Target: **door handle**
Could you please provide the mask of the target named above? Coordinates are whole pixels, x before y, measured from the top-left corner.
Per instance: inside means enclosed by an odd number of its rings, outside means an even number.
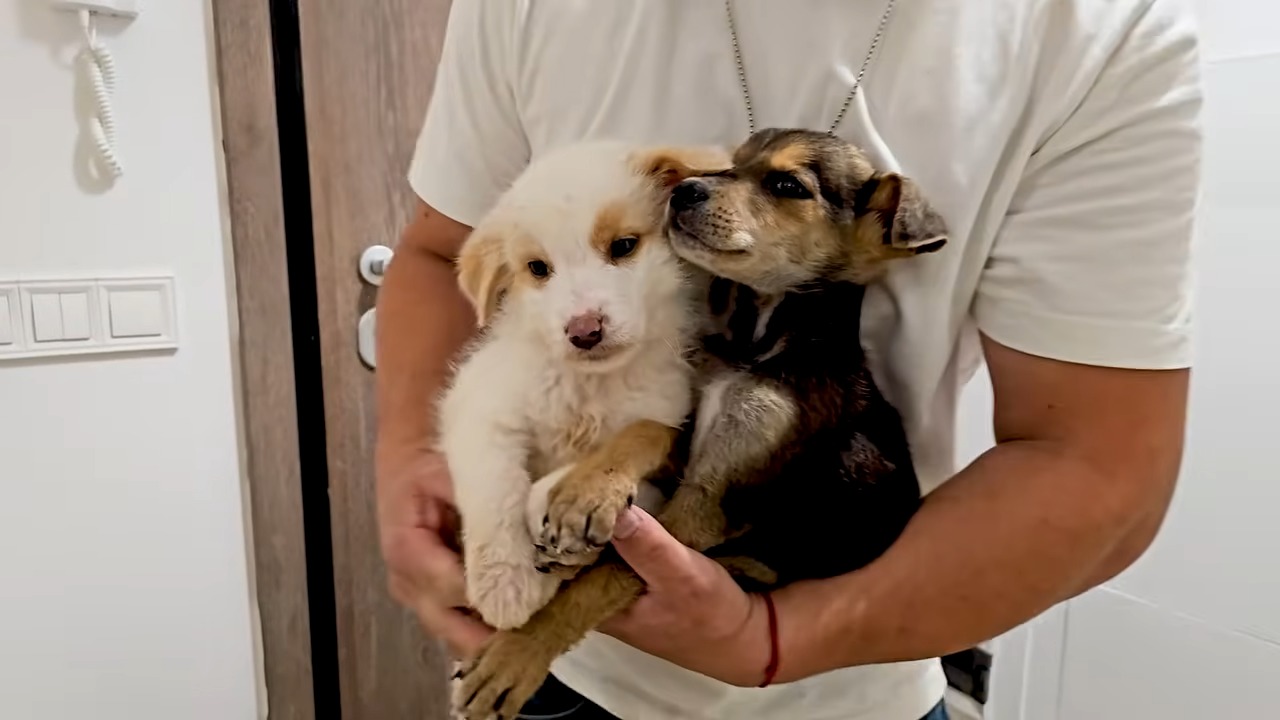
[[[386,270],[394,255],[394,251],[389,247],[382,245],[372,245],[363,252],[359,260],[359,272],[362,279],[368,284],[376,287],[381,286]]]
[[[357,351],[362,362],[371,370],[376,369],[376,308],[370,308],[358,319],[357,334]]]
[[[390,263],[394,254],[392,249],[383,245],[371,245],[361,255],[358,266],[360,276],[365,283],[375,287],[381,287],[387,267]],[[357,352],[362,362],[371,369],[376,369],[376,308],[371,308],[360,316],[357,326]]]

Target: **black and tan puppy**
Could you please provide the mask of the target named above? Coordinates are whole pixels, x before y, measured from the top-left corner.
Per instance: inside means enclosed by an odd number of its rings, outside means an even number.
[[[919,490],[900,417],[878,390],[867,367],[858,334],[863,290],[895,260],[940,249],[946,243],[943,220],[927,206],[914,184],[895,174],[878,174],[857,148],[827,134],[793,130],[764,130],[736,150],[732,169],[686,180],[675,189],[668,212],[669,236],[678,255],[720,278],[711,284],[709,330],[696,361],[701,376],[696,415],[684,438],[687,458],[659,520],[678,540],[721,560],[746,588],[765,589],[801,579],[833,576],[861,567],[888,549],[919,505]],[[606,618],[630,604],[644,589],[639,578],[609,553],[571,582],[523,628],[498,634],[464,672],[455,700],[467,718],[512,717],[547,675],[550,663]],[[641,479],[615,469],[659,466],[652,458],[599,458],[601,496],[633,491]],[[549,524],[564,530],[559,518],[548,518]],[[645,447],[619,442],[613,448]]]

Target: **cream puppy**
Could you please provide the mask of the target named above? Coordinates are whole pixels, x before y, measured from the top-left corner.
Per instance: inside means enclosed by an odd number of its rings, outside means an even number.
[[[691,374],[686,357],[698,317],[700,281],[674,256],[663,233],[663,213],[671,186],[696,172],[728,166],[728,158],[717,150],[638,148],[612,141],[590,141],[560,148],[540,157],[520,176],[468,238],[458,258],[459,285],[476,310],[482,332],[464,356],[440,404],[440,442],[451,473],[462,526],[468,601],[488,623],[499,628],[518,628],[554,594],[560,580],[547,565],[577,566],[590,562],[611,536],[615,517],[634,497],[594,497],[590,474],[618,470],[581,463],[624,428],[638,424],[658,443],[668,442],[691,410]],[[542,514],[542,533],[536,539],[526,524],[526,513]],[[536,496],[530,501],[532,481],[551,474]],[[636,468],[626,470],[644,475],[658,468]]]

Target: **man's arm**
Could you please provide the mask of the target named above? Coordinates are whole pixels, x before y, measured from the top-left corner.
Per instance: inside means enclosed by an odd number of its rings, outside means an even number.
[[[434,434],[434,410],[437,394],[447,377],[449,360],[475,332],[475,314],[457,286],[453,262],[470,228],[435,211],[421,202],[397,247],[377,300],[377,391],[378,425],[377,461],[380,479],[390,476],[380,470],[388,463],[394,465],[403,457],[429,450]]]
[[[986,339],[985,346],[995,394],[996,446],[930,496],[897,543],[882,558],[859,572],[829,581],[801,584],[776,593],[782,628],[782,679],[798,678],[838,667],[932,657],[964,649],[1007,630],[1111,577],[1134,561],[1149,545],[1170,501],[1181,460],[1189,372],[1185,371],[1135,371],[1076,365],[1025,355]],[[787,622],[787,618],[818,618],[810,622]]]

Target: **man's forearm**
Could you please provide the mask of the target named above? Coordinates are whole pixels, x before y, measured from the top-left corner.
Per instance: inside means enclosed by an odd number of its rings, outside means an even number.
[[[377,390],[378,420],[378,462],[382,463],[403,453],[421,449],[429,443],[434,433],[434,407],[438,392],[448,377],[450,360],[475,331],[475,316],[470,306],[458,289],[452,263],[444,257],[409,242],[403,242],[390,265],[378,299]]]
[[[967,648],[1002,633],[1110,576],[1133,560],[1151,538],[1143,526],[1149,513],[1134,510],[1150,500],[1126,490],[1124,479],[1108,478],[1055,442],[1013,441],[997,446],[928,497],[898,542],[878,561],[856,573],[830,580],[797,584],[776,594],[782,626],[782,680],[793,679],[847,666],[934,657]],[[1148,509],[1161,517],[1164,507]]]

